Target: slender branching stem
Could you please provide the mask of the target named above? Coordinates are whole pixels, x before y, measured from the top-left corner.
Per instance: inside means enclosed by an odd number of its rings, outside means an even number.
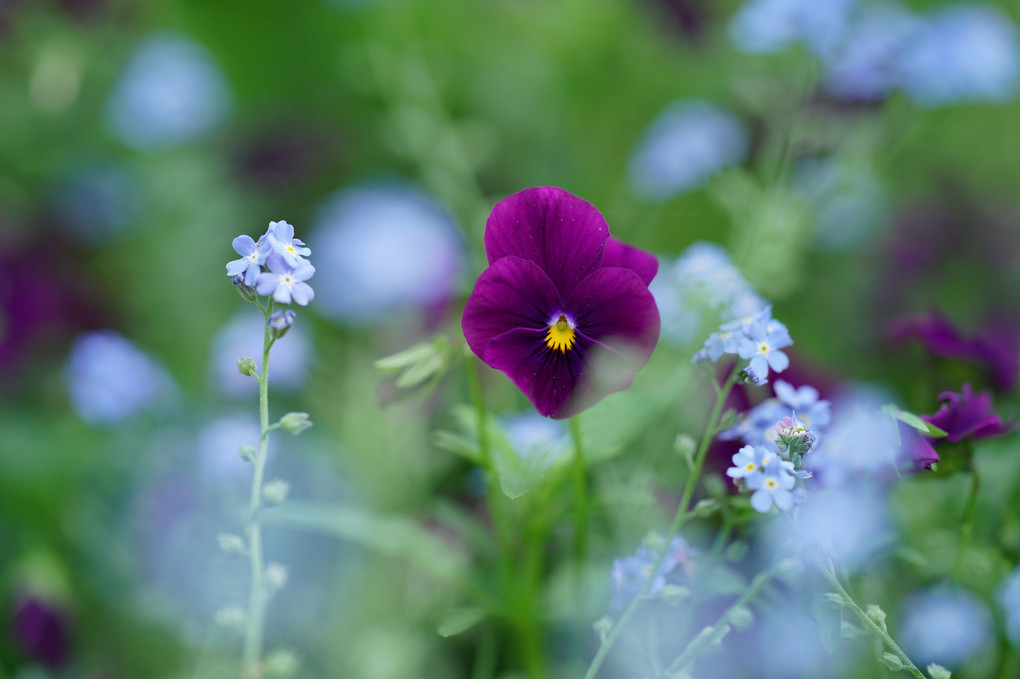
[[[711,442],[719,430],[719,421],[727,397],[740,373],[739,363],[731,371],[725,383],[717,392],[716,400],[709,417],[694,460],[694,464],[684,488],[683,493],[664,543],[658,554],[650,572],[654,573],[658,572],[668,552],[670,544],[690,515],[688,509]],[[653,579],[650,577],[645,579],[641,589],[624,610],[600,646],[583,679],[593,679],[613,646],[635,613],[650,589]]]
[[[254,468],[250,493],[247,529],[248,549],[251,572],[243,653],[244,677],[258,677],[262,655],[266,594],[263,579],[264,562],[260,518],[260,510],[262,506],[262,491],[268,446],[269,420],[268,387],[270,350],[273,340],[268,324],[274,301],[270,297],[263,311],[265,316],[262,364],[261,371],[257,379],[259,384],[260,442],[253,464]]]
[[[961,578],[966,552],[969,546],[973,530],[973,526],[980,481],[978,472],[972,456],[970,460],[971,483],[960,534],[958,548],[953,568],[953,578],[958,582]]]

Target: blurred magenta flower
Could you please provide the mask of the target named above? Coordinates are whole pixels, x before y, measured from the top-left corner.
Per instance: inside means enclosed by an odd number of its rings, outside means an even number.
[[[1001,419],[993,410],[991,394],[986,391],[975,394],[969,384],[964,384],[961,393],[945,392],[939,394],[939,400],[942,404],[939,410],[932,415],[922,415],[922,419],[946,431],[948,435],[945,440],[949,442],[957,442],[967,437],[977,439],[1000,435],[1010,430],[1009,424],[1004,424]]]
[[[986,366],[992,374],[997,388],[1006,391],[1011,390],[1020,371],[1020,330],[1015,323],[1004,320],[988,326],[976,333],[969,339],[963,335],[962,331],[948,319],[938,314],[932,313],[905,317],[892,322],[889,327],[889,335],[895,342],[915,338],[931,353],[936,356],[968,361]]]
[[[408,312],[442,304],[455,294],[463,257],[462,238],[456,226],[444,208],[431,197],[405,185],[380,184],[360,186],[342,191],[326,202],[317,217],[313,240],[316,244],[318,296],[316,308],[322,313],[340,322],[367,324],[396,320]]]
[[[91,424],[110,424],[118,422],[149,408],[174,390],[174,385],[161,366],[127,339],[114,331],[100,331],[79,336],[73,344],[65,370],[65,378],[72,406],[82,419]]]
[[[486,224],[485,245],[490,266],[480,276],[466,304],[461,326],[470,347],[486,364],[507,374],[542,415],[562,419],[578,413],[610,393],[629,387],[637,370],[644,366],[657,344],[660,326],[659,313],[648,287],[659,266],[653,255],[611,239],[605,219],[591,204],[557,187],[536,187],[509,196],[494,207]]]
[[[34,660],[52,669],[59,668],[67,662],[70,650],[69,627],[66,613],[55,604],[40,597],[22,593],[17,599],[16,607],[11,623],[12,634],[18,645]]]
[[[638,145],[630,161],[629,176],[631,187],[638,196],[647,201],[664,201],[675,195],[700,187],[712,176],[724,168],[740,164],[746,156],[749,144],[747,133],[739,120],[728,112],[708,102],[697,100],[680,100],[667,107],[651,124]]]
[[[132,148],[148,150],[170,148],[199,138],[212,130],[225,116],[229,107],[229,96],[224,76],[203,47],[186,37],[169,33],[161,33],[146,38],[137,49],[107,103],[106,116],[113,131],[121,141]]]

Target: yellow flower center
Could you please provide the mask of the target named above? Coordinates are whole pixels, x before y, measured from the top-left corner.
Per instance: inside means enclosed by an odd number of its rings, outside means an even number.
[[[745,469],[748,471],[753,471],[757,468],[754,462],[750,462],[746,464]]]
[[[573,324],[562,313],[558,320],[550,325],[545,341],[548,348],[565,353],[568,349],[572,349],[575,342],[575,332]]]
[[[288,245],[284,248],[290,253],[296,253],[296,248],[292,245]]]
[[[778,482],[774,479],[770,478],[765,480],[765,487],[769,490],[774,490],[778,487]]]

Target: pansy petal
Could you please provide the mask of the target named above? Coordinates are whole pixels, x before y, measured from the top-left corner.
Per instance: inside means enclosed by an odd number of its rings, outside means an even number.
[[[589,203],[557,187],[536,187],[523,190],[506,198],[495,205],[486,223],[485,244],[488,261],[492,264],[505,256],[514,256],[533,261],[547,274],[564,298],[589,274],[601,266],[609,229],[602,215]]]
[[[633,270],[642,280],[646,285],[650,284],[658,271],[659,263],[656,257],[650,253],[610,237],[606,243],[605,251],[602,263],[602,268],[613,267],[619,267]]]
[[[660,318],[654,298],[641,278],[632,270],[620,268],[604,268],[593,273],[584,279],[566,301],[567,310],[573,313],[578,332],[582,335],[626,354],[636,370],[646,363],[657,343],[660,329]]]
[[[577,346],[565,352],[550,350],[545,345],[545,331],[525,328],[518,328],[495,337],[487,346],[485,352],[485,360],[487,364],[506,373],[511,380],[528,398],[541,415],[558,419],[567,418],[587,407],[591,402],[583,388],[582,382],[587,376],[583,349]]]
[[[545,333],[552,314],[561,310],[562,303],[553,283],[536,263],[517,257],[506,257],[496,262],[482,273],[466,303],[462,321],[462,329],[469,345],[474,353],[487,362],[485,355],[486,347],[493,338],[510,330],[522,327]]]

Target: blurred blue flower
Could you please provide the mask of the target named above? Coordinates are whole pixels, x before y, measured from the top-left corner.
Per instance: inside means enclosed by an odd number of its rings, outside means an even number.
[[[454,294],[463,259],[463,245],[457,228],[445,210],[433,199],[409,187],[397,185],[365,185],[342,191],[327,201],[318,214],[314,238],[319,266],[319,297],[317,309],[338,321],[360,324],[381,322],[401,312],[444,302]]]
[[[765,302],[753,292],[750,286],[733,264],[724,248],[714,243],[696,242],[687,248],[673,264],[660,266],[659,273],[649,286],[660,312],[662,337],[678,345],[686,345],[692,342],[707,311],[726,318],[740,318],[753,315],[765,307]],[[731,338],[718,338],[720,346]]]
[[[884,475],[895,474],[893,470],[902,457],[900,438],[896,424],[890,417],[879,412],[881,402],[867,395],[855,395],[836,402],[833,407],[832,425],[809,458],[808,466],[820,475],[820,482],[827,487],[839,487],[859,477],[880,478]]]
[[[834,49],[845,28],[857,0],[748,0],[729,23],[729,32],[732,42],[742,51],[752,53],[768,53],[780,50],[797,41],[804,41],[816,54],[824,56]]]
[[[653,572],[653,567],[664,542],[664,538],[652,533],[633,555],[614,560],[611,574],[612,588],[612,597],[609,609],[615,612],[622,611],[639,593],[647,580],[652,579],[646,596],[650,598],[659,594],[667,584],[668,580],[678,580],[689,575],[692,567],[691,557],[693,552],[686,541],[680,536],[676,536],[670,543],[667,553],[657,571]]]
[[[239,449],[242,444],[258,448],[261,431],[257,418],[248,414],[235,414],[217,418],[204,425],[198,434],[196,444],[198,459],[198,466],[205,478],[211,481],[231,481],[248,478],[251,466],[239,456]]]
[[[284,310],[276,310],[270,315],[269,322],[269,326],[275,339],[283,336],[294,324],[296,317],[296,313],[290,309]]]
[[[788,523],[782,524],[782,532],[799,545],[829,555],[845,568],[854,569],[862,565],[883,547],[894,544],[894,536],[891,532],[886,499],[880,489],[869,483],[855,483],[850,485],[834,488],[813,489],[798,513],[795,526]]]
[[[815,245],[824,248],[844,248],[859,243],[880,224],[886,215],[888,202],[883,185],[867,167],[847,164],[836,159],[806,159],[798,164],[794,179],[794,187],[813,207],[817,217],[815,229]]]
[[[92,424],[110,424],[118,422],[149,408],[173,391],[173,384],[161,366],[127,339],[114,331],[98,331],[79,336],[72,346],[65,370],[65,378],[72,406],[82,419]]]
[[[818,390],[808,385],[797,388],[782,380],[775,380],[774,389],[777,398],[782,405],[795,412],[800,420],[814,432],[822,432],[829,424],[831,419],[830,402],[826,400],[820,400]]]
[[[224,77],[203,47],[186,37],[168,33],[160,33],[146,38],[139,46],[107,102],[106,117],[117,137],[128,146],[138,149],[164,149],[194,140],[211,131],[225,116],[229,107],[229,95]]]
[[[260,240],[258,244],[249,235],[240,235],[233,240],[232,245],[235,251],[242,258],[226,263],[226,275],[233,277],[243,274],[244,285],[251,287],[255,285],[261,271],[261,267],[266,261],[270,252],[270,244],[264,240]]]
[[[256,308],[247,306],[219,332],[213,342],[210,363],[210,374],[217,389],[226,395],[238,397],[257,393],[257,381],[238,372],[236,359],[244,357],[252,358],[261,370],[262,349],[264,330],[264,317]],[[293,328],[283,337],[273,344],[270,359],[269,384],[273,390],[289,391],[298,388],[304,383],[312,356],[312,346],[303,329],[299,326]]]
[[[139,189],[135,177],[123,167],[102,163],[96,163],[77,169],[58,183],[54,198],[54,210],[57,223],[61,229],[78,239],[90,242],[103,242],[127,230],[136,223],[139,211]]]
[[[767,399],[750,410],[737,425],[720,433],[719,438],[723,440],[730,440],[739,439],[749,445],[759,446],[773,443],[776,439],[775,424],[790,413],[790,409],[782,404],[776,399]]]
[[[992,640],[993,622],[988,606],[967,590],[946,584],[942,584],[914,594],[905,601],[902,608],[900,630],[897,636],[907,654],[921,666],[934,662],[950,669],[955,669]]]
[[[899,66],[899,76],[903,91],[921,107],[937,107],[960,102],[1004,102],[1013,99],[1020,83],[1020,47],[1015,26],[1001,10],[990,5],[955,5],[938,10],[923,18],[922,24],[905,47]]]
[[[315,268],[305,260],[299,260],[298,266],[292,266],[280,255],[274,252],[267,258],[266,262],[269,272],[260,273],[257,280],[257,291],[259,295],[271,295],[277,303],[288,304],[292,302],[304,306],[314,299],[315,292],[307,282],[315,273]]]
[[[1020,567],[1017,567],[1011,574],[1000,586],[998,592],[998,600],[1005,618],[1007,635],[1015,645],[1020,645]]]
[[[536,412],[531,411],[522,414],[501,418],[503,432],[511,446],[525,459],[540,460],[547,465],[570,449],[570,442],[564,421],[551,419],[540,415]]]
[[[898,61],[908,41],[920,25],[920,19],[896,2],[885,1],[865,4],[847,28],[837,48],[827,60],[822,81],[824,89],[836,97],[853,101],[874,101],[882,99],[898,85]]]
[[[652,123],[638,145],[630,161],[629,178],[633,190],[641,198],[650,201],[664,201],[675,195],[701,186],[713,175],[724,168],[740,164],[745,159],[748,149],[748,136],[742,123],[730,113],[708,102],[697,100],[680,100],[667,107]]]

